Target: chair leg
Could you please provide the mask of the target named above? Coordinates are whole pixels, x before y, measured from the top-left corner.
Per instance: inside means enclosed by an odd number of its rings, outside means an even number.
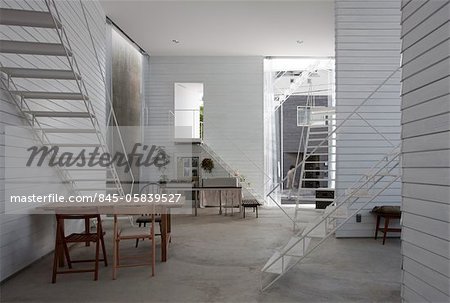
[[[155,231],[155,221],[154,214],[152,214],[152,219],[151,234],[152,240],[151,238],[152,244],[152,276],[156,275],[155,274],[156,258],[156,250]]]
[[[258,206],[255,207],[256,211],[256,218],[258,218],[259,217],[258,212]]]
[[[383,242],[383,246],[385,243],[386,237],[389,224],[389,217],[387,216],[385,218],[384,229]]]
[[[85,218],[85,233],[89,233],[90,231],[90,220],[89,218]],[[86,243],[85,241],[85,246],[90,246],[90,242],[88,240]]]
[[[62,241],[62,245],[64,252],[64,254],[66,258],[66,260],[68,264],[69,269],[73,268],[72,267],[72,263],[70,258],[69,251],[67,244],[63,239]]]
[[[99,260],[99,256],[100,240],[101,239],[97,238],[96,245],[95,262],[94,280],[96,281],[98,280],[98,276]]]
[[[135,248],[137,248],[139,243],[139,239],[136,239]],[[138,226],[141,227],[141,223],[140,222]]]
[[[245,211],[246,207],[243,207],[243,218],[245,218]]]
[[[58,263],[59,249],[59,225],[57,228],[55,240],[54,260],[53,265],[52,279],[52,283],[56,283],[56,279]]]
[[[379,228],[381,217],[380,215],[377,215],[376,226],[374,239],[376,240],[377,238]]]
[[[102,224],[98,224],[98,228],[100,228],[100,238],[102,249],[102,251],[104,262],[105,267],[108,266],[107,259],[105,244],[104,240],[103,231],[101,225]]]
[[[113,277],[112,277],[114,281],[116,279],[117,271],[117,254],[118,248],[117,229],[117,218],[115,215],[114,219],[114,223],[113,240]]]
[[[114,281],[117,277],[118,261],[118,259],[119,241],[117,240],[114,241],[114,245],[113,254],[114,254],[113,259],[113,279]]]

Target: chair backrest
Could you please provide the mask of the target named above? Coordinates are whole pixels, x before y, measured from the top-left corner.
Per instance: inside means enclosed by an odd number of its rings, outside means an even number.
[[[139,193],[142,194],[157,194],[161,193],[160,183],[150,182],[146,184],[141,188]]]
[[[135,215],[150,214],[155,213],[155,205],[152,203],[148,203],[148,205],[138,205],[131,203],[128,205],[114,205],[113,212],[114,210],[114,215],[118,216],[127,215]]]

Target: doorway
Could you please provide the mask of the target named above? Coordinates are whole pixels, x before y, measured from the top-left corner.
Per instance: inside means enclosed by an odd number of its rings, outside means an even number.
[[[174,110],[175,139],[196,140],[202,139],[203,131],[203,100],[204,88],[203,83],[174,83],[174,104],[175,112]]]

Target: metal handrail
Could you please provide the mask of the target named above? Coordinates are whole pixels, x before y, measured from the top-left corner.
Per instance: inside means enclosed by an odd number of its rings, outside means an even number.
[[[264,170],[258,165],[243,151],[227,136],[224,135],[222,138],[233,145],[239,152],[242,155],[251,163],[261,172],[264,174],[264,175],[268,180],[265,181],[264,186],[268,182],[272,180],[272,178],[266,174]],[[169,116],[175,117],[175,115],[174,111],[178,111],[178,110],[171,111],[173,110],[169,110]],[[215,126],[213,125],[215,124],[211,123],[212,126]],[[218,129],[220,128],[215,127]],[[204,126],[204,121],[203,124]]]
[[[62,22],[58,9],[54,0],[44,0],[48,10],[54,22],[56,31],[60,41],[64,48],[65,52],[70,68],[74,74],[76,83],[82,97],[83,102],[89,114],[89,120],[96,131],[95,133],[103,152],[108,152],[108,148],[104,138],[103,138],[100,125],[97,118],[94,119],[95,110],[91,102],[87,100],[88,92],[84,82],[76,76],[82,74],[74,54],[70,42],[63,26],[59,26]],[[112,173],[118,190],[120,194],[124,194],[117,172],[114,165],[111,165],[110,169]],[[68,53],[72,51],[72,56]]]
[[[86,11],[85,7],[82,1],[83,0],[79,0],[82,10],[83,14],[89,34],[91,42],[95,55],[97,63],[103,82],[105,86],[106,96],[110,106],[110,111],[109,116],[113,118],[113,120],[116,125],[116,127],[119,138],[120,143],[125,156],[126,161],[130,169],[129,170],[132,182],[130,192],[134,191],[133,190],[135,179],[134,175],[132,171],[126,150],[122,135],[119,128],[120,126],[117,119],[113,104],[111,97],[111,93],[108,88],[106,81],[105,76],[102,71],[100,62],[99,58],[93,38],[91,29],[87,17],[88,13],[92,20],[92,17],[88,11]],[[53,1],[55,0],[48,0]]]

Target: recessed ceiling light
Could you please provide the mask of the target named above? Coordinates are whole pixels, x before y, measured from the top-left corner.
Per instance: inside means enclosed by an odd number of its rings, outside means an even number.
[[[296,43],[299,44],[303,44],[304,41],[302,40],[297,40]]]
[[[181,42],[179,40],[175,39],[173,39],[172,42],[176,44],[179,44]]]

